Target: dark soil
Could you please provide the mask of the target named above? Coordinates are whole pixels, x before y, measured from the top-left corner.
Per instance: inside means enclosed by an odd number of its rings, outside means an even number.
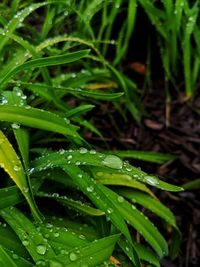
[[[197,113],[200,107],[200,96],[196,96],[194,103],[185,102],[181,99],[175,100],[168,103],[168,121],[166,121],[166,113],[165,96],[162,89],[154,88],[144,96],[143,102],[148,115],[143,118],[141,125],[136,124],[132,118],[125,123],[114,107],[109,103],[100,106],[93,118],[93,122],[99,130],[101,130],[110,148],[124,150],[128,149],[133,150],[154,151],[173,154],[178,156],[177,160],[168,162],[162,165],[144,162],[131,161],[132,165],[140,166],[145,171],[159,175],[167,182],[178,185],[182,185],[187,182],[200,178],[200,115]],[[169,259],[162,260],[162,267],[196,267],[200,266],[200,233],[199,229],[200,221],[200,200],[198,196],[200,193],[200,188],[194,190],[186,191],[179,193],[172,193],[161,191],[157,191],[156,193],[160,200],[168,206],[174,213],[176,217],[178,225],[182,233],[182,241],[179,256],[173,262]],[[86,135],[90,143],[105,146],[101,139],[91,135]],[[113,122],[111,116],[115,118],[116,128],[113,127]]]

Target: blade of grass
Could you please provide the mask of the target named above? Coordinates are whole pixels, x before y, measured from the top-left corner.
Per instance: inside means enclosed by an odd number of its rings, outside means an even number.
[[[1,165],[5,171],[9,174],[10,178],[14,181],[26,199],[30,207],[33,214],[37,220],[41,221],[41,217],[39,213],[38,209],[29,191],[29,185],[26,178],[25,172],[23,168],[22,164],[17,155],[11,144],[1,130],[0,132],[0,161]]]
[[[43,58],[34,59],[24,63],[16,67],[7,73],[4,77],[0,77],[0,84],[1,86],[7,82],[9,81],[9,79],[18,73],[25,70],[32,68],[39,68],[48,66],[52,66],[66,64],[76,61],[86,56],[91,51],[89,50],[80,50],[82,51],[78,51],[62,55]]]
[[[25,126],[32,127],[44,130],[56,132],[64,135],[68,135],[73,137],[80,138],[77,132],[76,131],[78,127],[73,125],[67,120],[59,116],[54,113],[47,111],[30,107],[31,106],[24,106],[26,107],[21,106],[7,105],[1,105],[0,108],[0,120],[10,122],[21,124]]]

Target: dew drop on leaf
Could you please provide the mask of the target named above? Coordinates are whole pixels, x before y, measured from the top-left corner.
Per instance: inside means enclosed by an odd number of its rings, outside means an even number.
[[[113,209],[112,208],[108,208],[107,211],[110,215],[113,211]]]
[[[89,192],[93,192],[94,191],[94,187],[93,186],[89,186],[89,188],[88,186],[86,190]]]
[[[18,259],[20,257],[16,254],[14,254],[12,255],[13,259]]]
[[[45,254],[47,249],[45,245],[39,244],[38,246],[37,244],[36,250],[38,254],[43,255]]]
[[[24,246],[28,246],[29,245],[29,241],[27,240],[23,240],[22,243]]]
[[[57,232],[55,232],[54,235],[54,237],[59,237],[60,234]]]
[[[90,150],[90,154],[96,154],[96,150],[92,149]]]
[[[12,168],[15,169],[13,170],[17,172],[21,170],[21,167],[16,165]]]
[[[146,176],[143,178],[147,181],[146,182],[152,185],[156,185],[160,183],[159,182],[157,178],[152,176]]]
[[[81,147],[79,151],[82,155],[83,154],[87,153],[87,149],[83,147]]]
[[[124,202],[124,198],[122,196],[118,196],[118,198],[117,199],[119,203],[120,203]]]
[[[123,164],[122,160],[118,157],[114,155],[109,155],[107,156],[106,156],[102,162],[103,165],[108,167],[110,168],[117,169],[121,169],[123,165]]]
[[[71,261],[76,261],[77,259],[77,255],[76,254],[72,252],[73,253],[70,253],[69,257]]]
[[[13,129],[19,129],[20,127],[20,125],[16,123],[14,123],[11,125]]]

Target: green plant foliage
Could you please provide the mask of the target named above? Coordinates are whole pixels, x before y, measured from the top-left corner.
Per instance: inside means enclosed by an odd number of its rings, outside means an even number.
[[[122,116],[127,119],[127,109],[134,119],[139,123],[141,102],[137,96],[135,84],[120,71],[120,63],[126,54],[130,38],[134,28],[138,2],[153,16],[164,19],[166,14],[148,1],[123,0],[67,1],[47,1],[39,3],[29,0],[25,1],[16,0],[0,3],[0,9],[4,10],[0,15],[0,126],[0,162],[1,170],[0,207],[0,266],[27,267],[35,266],[58,267],[70,266],[81,267],[100,267],[121,265],[138,267],[143,266],[160,266],[160,260],[169,253],[173,259],[179,251],[180,234],[173,213],[160,202],[152,191],[152,187],[173,192],[183,191],[182,187],[170,184],[133,166],[121,158],[134,158],[159,164],[177,158],[171,155],[131,151],[104,151],[99,147],[94,148],[85,140],[86,132],[90,131],[102,139],[103,135],[86,115],[105,101],[112,103]],[[197,20],[197,6],[180,9],[178,0],[176,6],[178,15],[175,27],[180,28],[182,19],[188,8]],[[126,17],[117,34],[116,40],[112,40],[113,28],[122,14]],[[147,210],[159,217],[161,225],[155,225],[147,215]],[[189,43],[195,27],[194,22],[189,28],[185,37]],[[166,35],[161,26],[156,25],[159,32],[165,39]],[[166,13],[170,14],[173,5],[166,5]],[[113,47],[113,60],[109,55],[110,47]],[[194,80],[198,73],[198,65],[195,66]],[[167,229],[172,229],[173,235]]]

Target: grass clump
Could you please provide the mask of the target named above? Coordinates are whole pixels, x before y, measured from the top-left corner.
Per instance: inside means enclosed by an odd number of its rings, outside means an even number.
[[[50,1],[31,4],[31,1],[14,1],[10,4],[4,1],[2,5],[8,12],[1,18],[0,41],[0,55],[1,59],[0,78],[1,101],[0,110],[1,129],[0,134],[0,162],[4,179],[0,191],[0,214],[2,223],[0,225],[0,261],[2,266],[78,266],[82,267],[93,266],[116,266],[116,262],[129,266],[141,266],[141,261],[156,266],[160,266],[159,260],[168,254],[168,242],[140,208],[144,208],[155,214],[163,220],[163,228],[167,233],[169,226],[173,233],[170,254],[173,259],[177,255],[180,236],[173,214],[154,195],[149,186],[170,191],[182,191],[180,187],[171,185],[162,181],[157,177],[149,175],[113,154],[92,149],[90,144],[83,138],[83,129],[88,129],[101,137],[102,135],[91,122],[84,119],[84,115],[94,108],[89,99],[99,101],[112,101],[117,106],[126,104],[135,119],[139,121],[137,110],[132,100],[133,95],[127,89],[127,84],[134,89],[134,84],[115,67],[127,50],[128,43],[133,27],[131,23],[135,13],[130,11],[135,2],[116,1],[114,6],[108,1],[76,1]],[[125,4],[129,6],[128,19],[121,28],[120,34],[125,36],[125,44],[119,43],[112,66],[104,56],[112,43],[111,39],[112,26],[107,27],[109,19],[114,23],[121,7]],[[152,161],[163,161],[162,156],[150,154],[148,158]],[[98,32],[95,28],[95,20],[101,21]],[[71,99],[76,99],[79,104],[75,106],[70,105]],[[97,87],[105,90],[95,91]],[[33,215],[27,208],[28,204]]]

